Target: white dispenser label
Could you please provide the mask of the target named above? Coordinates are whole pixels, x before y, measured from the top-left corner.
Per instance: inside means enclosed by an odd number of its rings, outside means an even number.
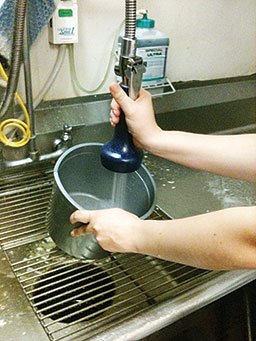
[[[145,66],[146,70],[143,74],[142,83],[143,86],[161,85],[166,83],[166,63],[168,50],[168,46],[154,46],[150,47],[141,47],[136,49],[136,55],[143,57],[143,62]],[[119,58],[121,47],[120,43],[118,46],[117,57]],[[121,81],[121,77],[117,76],[116,79],[119,83]]]
[[[148,47],[144,48],[137,48],[137,55],[142,57],[146,68],[146,72],[143,75],[143,82],[146,82],[157,81],[165,79],[165,71],[167,55],[167,47]]]
[[[69,0],[65,1],[60,1],[57,6],[52,18],[49,23],[49,41],[54,44],[58,44],[77,43],[78,41],[78,9],[76,0]]]

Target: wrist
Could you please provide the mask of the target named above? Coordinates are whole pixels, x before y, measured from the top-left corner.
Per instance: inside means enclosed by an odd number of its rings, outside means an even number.
[[[132,231],[132,242],[130,245],[130,249],[128,252],[145,254],[144,253],[145,251],[145,247],[149,241],[148,240],[148,234],[146,224],[147,221],[145,220],[139,219],[139,223]]]
[[[152,130],[144,133],[144,139],[143,137],[142,147],[149,152],[153,154],[155,153],[153,152],[161,148],[160,146],[162,138],[162,136],[164,132],[161,128],[157,126],[152,132]]]
[[[160,128],[155,132],[156,133],[150,135],[148,138],[147,145],[145,148],[146,150],[152,154],[159,156],[162,154],[165,148],[166,140],[166,131],[165,131]]]
[[[131,252],[136,253],[151,255],[154,255],[156,251],[155,248],[157,243],[156,242],[155,236],[156,228],[156,221],[150,220],[140,220],[140,223],[138,227],[137,225],[136,232],[132,235],[134,236],[134,240]]]

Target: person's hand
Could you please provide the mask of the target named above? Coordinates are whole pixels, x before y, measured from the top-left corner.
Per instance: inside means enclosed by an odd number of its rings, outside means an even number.
[[[89,233],[94,234],[98,242],[101,246],[104,249],[111,252],[136,252],[137,248],[137,242],[138,240],[136,236],[140,233],[140,227],[142,222],[143,221],[136,216],[121,209],[115,208],[114,209],[94,210],[76,210],[70,217],[70,222],[73,224],[80,222],[86,224],[74,229],[71,232],[71,236],[78,237],[84,234]]]
[[[124,113],[127,125],[129,132],[132,134],[135,145],[150,151],[151,144],[156,140],[158,135],[161,131],[161,128],[157,125],[153,108],[151,95],[147,91],[142,88],[137,99],[135,101],[128,97],[118,83],[112,83],[110,86],[110,91],[113,98],[111,104],[110,121],[112,126],[115,126],[119,121],[121,107]]]

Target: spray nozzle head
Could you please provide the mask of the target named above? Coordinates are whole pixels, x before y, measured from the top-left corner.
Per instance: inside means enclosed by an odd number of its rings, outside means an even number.
[[[101,153],[101,162],[104,167],[111,171],[119,173],[130,173],[138,170],[141,165],[143,157],[143,151],[135,147],[132,142],[130,138],[122,133],[120,137],[120,133],[115,132],[113,139],[107,143],[102,146]]]

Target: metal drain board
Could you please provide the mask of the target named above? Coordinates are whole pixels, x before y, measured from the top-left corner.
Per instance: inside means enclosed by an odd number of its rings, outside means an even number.
[[[101,261],[93,262],[78,260],[68,256],[56,248],[45,228],[45,215],[51,192],[52,180],[51,170],[46,168],[39,171],[32,171],[17,175],[13,174],[0,178],[1,187],[0,192],[0,244],[25,294],[48,336],[50,340],[91,340],[95,336],[109,329],[163,301],[174,297],[206,280],[211,276],[211,272],[201,270],[140,255],[130,254],[114,254],[110,257]],[[150,219],[170,219],[160,209],[156,208]]]

